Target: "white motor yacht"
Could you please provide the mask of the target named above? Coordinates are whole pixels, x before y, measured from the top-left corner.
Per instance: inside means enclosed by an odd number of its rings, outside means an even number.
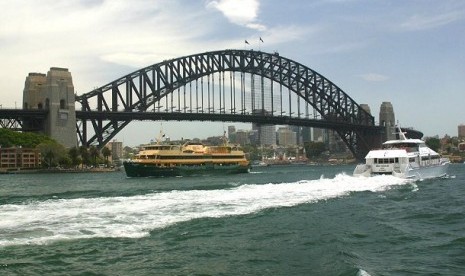
[[[436,152],[427,146],[424,141],[417,139],[412,139],[406,138],[405,134],[399,129],[399,140],[391,140],[384,142],[381,149],[371,150],[365,158],[365,164],[360,164],[355,168],[353,176],[370,176],[383,174],[387,174],[402,178],[419,179],[442,177],[447,175],[448,164],[450,164],[449,159],[443,158]]]

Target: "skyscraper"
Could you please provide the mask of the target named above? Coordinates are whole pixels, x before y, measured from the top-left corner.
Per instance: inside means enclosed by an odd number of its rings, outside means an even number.
[[[463,124],[462,124],[458,126],[458,137],[461,138],[465,138],[465,125]]]

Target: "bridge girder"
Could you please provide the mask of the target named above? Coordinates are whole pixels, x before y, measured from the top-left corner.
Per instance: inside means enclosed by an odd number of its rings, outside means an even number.
[[[338,132],[342,139],[357,158],[362,158],[372,145],[363,138],[368,133],[376,133],[380,131],[374,124],[374,117],[361,108],[353,99],[332,82],[317,72],[299,63],[274,53],[268,53],[246,50],[223,50],[192,55],[164,61],[141,69],[85,94],[76,97],[76,101],[81,104],[81,111],[77,111],[77,118],[81,120],[77,125],[78,136],[81,144],[102,147],[109,141],[132,120],[145,120],[162,118],[166,120],[190,120],[194,118],[212,121],[216,120],[241,121],[253,122],[259,117],[256,110],[262,110],[263,115],[270,124],[281,124],[286,121],[295,120],[295,124],[334,129]],[[249,74],[253,83],[255,75],[270,81],[288,89],[296,96],[298,104],[291,103],[291,94],[289,93],[288,110],[283,111],[283,101],[281,92],[281,110],[274,105],[273,88],[271,84],[271,92],[262,90],[257,98],[262,101],[261,107],[256,109],[252,94],[252,107],[248,106],[243,82],[244,74]],[[202,88],[206,86],[203,82],[203,77],[208,77],[208,104],[203,103],[200,110],[198,101],[196,107],[192,105],[192,90],[190,96],[191,105],[186,105],[186,94],[184,89],[184,99],[180,89],[195,83],[198,88],[200,79]],[[225,72],[240,72],[240,106],[236,106],[236,101],[232,92],[227,104],[224,84],[225,80],[224,76]],[[321,116],[320,120],[311,119],[307,115],[302,117],[300,101],[311,107]],[[215,82],[213,74],[221,74],[217,81],[224,86],[219,92],[212,92],[213,96],[210,96],[210,84]],[[267,113],[264,103],[266,97],[271,97],[271,111]],[[87,121],[94,130],[93,137],[87,138]],[[231,81],[230,86],[231,92],[236,83],[235,75],[230,75]],[[163,100],[165,100],[165,112],[159,112]],[[214,98],[215,94],[219,99],[219,110],[215,110],[214,102],[218,104],[218,98]],[[178,105],[173,105],[173,99],[178,100]],[[297,115],[293,116],[293,110],[297,109]],[[171,96],[171,110],[168,108]],[[181,101],[184,101],[184,108],[181,108]],[[154,110],[147,112],[153,106]],[[158,103],[158,112],[155,111]],[[213,97],[212,104],[209,100]]]
[[[47,115],[47,110],[35,110],[13,109],[0,109],[0,128],[7,128],[12,130],[21,131],[43,131],[44,127],[43,123]]]

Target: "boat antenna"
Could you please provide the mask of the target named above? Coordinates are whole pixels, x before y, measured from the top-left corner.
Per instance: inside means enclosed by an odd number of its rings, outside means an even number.
[[[157,139],[155,140],[157,140],[157,144],[159,144],[163,141],[162,140],[165,136],[165,134],[163,132],[163,124],[164,123],[160,122],[160,131]]]
[[[223,131],[223,140],[225,147],[228,143],[228,139],[226,135],[226,131],[224,129]]]
[[[403,132],[401,128],[399,123],[398,122],[397,127],[400,141],[401,140],[407,140],[407,139],[405,135],[406,132]]]

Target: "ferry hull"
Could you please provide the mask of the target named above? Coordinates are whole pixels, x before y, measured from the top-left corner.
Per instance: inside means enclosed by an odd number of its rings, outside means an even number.
[[[166,177],[181,176],[198,175],[221,174],[232,174],[247,173],[251,170],[249,166],[235,165],[215,165],[211,164],[199,166],[184,166],[164,167],[160,167],[149,164],[140,163],[132,162],[124,162],[123,165],[125,169],[126,175],[129,177]]]

